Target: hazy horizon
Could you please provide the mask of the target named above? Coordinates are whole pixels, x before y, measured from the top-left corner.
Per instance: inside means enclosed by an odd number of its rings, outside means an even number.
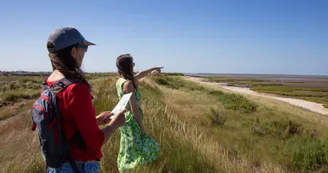
[[[181,73],[185,75],[205,75],[203,76],[210,75],[265,75],[272,76],[276,75],[289,76],[317,76],[328,77],[328,75],[320,75],[302,74],[290,74],[266,73],[205,73],[199,72],[201,73],[185,72],[178,72],[175,71],[171,72],[162,72],[165,73]],[[43,73],[50,73],[53,71],[30,71],[20,70],[4,71],[0,70],[0,72],[30,72],[34,73],[38,72]],[[119,73],[116,71],[107,71],[99,72],[85,71],[85,73]]]

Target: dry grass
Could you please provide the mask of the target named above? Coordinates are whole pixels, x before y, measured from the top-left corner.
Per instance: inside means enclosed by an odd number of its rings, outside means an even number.
[[[12,103],[8,105],[1,107],[0,108],[0,120],[4,120],[5,119],[16,115],[21,113],[21,112],[26,110],[30,108],[33,103],[34,100],[25,100],[14,104]]]
[[[1,122],[0,129],[0,138],[1,136],[0,144],[1,148],[0,153],[1,157],[0,162],[0,172],[12,173],[17,172],[40,172],[44,171],[43,161],[41,159],[39,151],[39,143],[37,135],[31,131],[31,119],[29,111],[24,111],[12,118]]]

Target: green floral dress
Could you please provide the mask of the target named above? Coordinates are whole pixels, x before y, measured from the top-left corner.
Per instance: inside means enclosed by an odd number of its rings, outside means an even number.
[[[142,136],[140,127],[138,123],[134,117],[132,112],[130,110],[130,106],[128,103],[127,107],[127,112],[125,113],[126,121],[124,125],[120,129],[121,138],[120,141],[120,148],[117,162],[119,171],[124,172],[134,168],[147,162],[152,161],[157,159],[158,153],[159,148],[157,142],[150,136],[146,134]],[[119,100],[124,95],[122,89],[124,84],[128,80],[121,78],[116,82],[116,87]],[[141,96],[138,90],[135,91],[137,105],[138,105],[141,115],[142,120],[143,118],[143,114],[141,109],[139,105]]]

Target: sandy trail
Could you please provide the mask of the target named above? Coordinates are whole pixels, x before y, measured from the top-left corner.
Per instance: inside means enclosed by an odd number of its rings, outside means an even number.
[[[277,96],[269,95],[271,94],[260,93],[250,90],[250,88],[237,87],[231,86],[224,86],[217,83],[203,81],[203,79],[195,77],[184,77],[187,79],[195,82],[208,84],[215,85],[219,86],[220,87],[234,92],[246,94],[251,95],[264,97],[273,99],[289,103],[290,104],[307,109],[311,111],[319,113],[324,115],[328,115],[328,109],[324,108],[325,107],[321,104],[309,101],[299,99],[289,98]]]

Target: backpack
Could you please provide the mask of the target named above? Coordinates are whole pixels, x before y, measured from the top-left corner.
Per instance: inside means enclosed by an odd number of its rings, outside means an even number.
[[[60,119],[60,114],[59,109],[57,103],[56,95],[61,91],[73,83],[77,83],[76,81],[74,82],[65,78],[63,78],[56,83],[50,86],[43,82],[43,86],[40,97],[36,100],[31,109],[33,125],[32,130],[34,131],[38,128],[38,134],[40,142],[42,158],[45,160],[47,166],[54,168],[59,168],[63,164],[65,160],[69,161],[75,173],[78,173],[78,169],[77,166],[70,156],[68,151],[72,143],[82,139],[79,133],[76,133],[68,143],[65,138],[61,130]]]

